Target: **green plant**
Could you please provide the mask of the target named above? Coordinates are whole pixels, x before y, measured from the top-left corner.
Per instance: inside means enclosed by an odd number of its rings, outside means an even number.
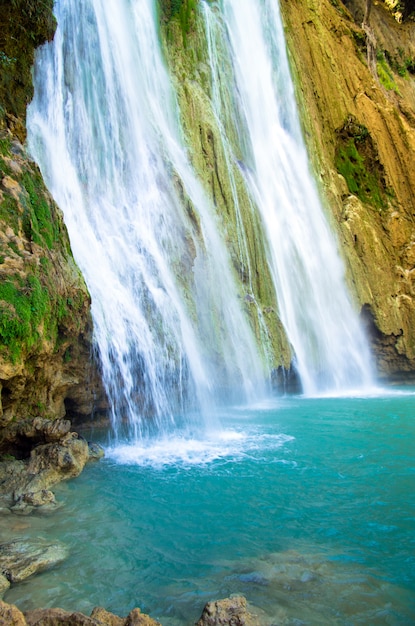
[[[40,340],[41,335],[51,339],[57,334],[57,319],[55,313],[57,296],[40,282],[40,278],[35,274],[30,274],[24,279],[17,275],[7,279],[0,284],[0,345],[6,347],[12,361],[16,361],[23,353],[34,346]]]
[[[338,130],[338,143],[335,156],[335,164],[338,172],[344,177],[350,192],[358,197],[361,201],[372,205],[379,210],[386,208],[388,198],[390,194],[386,187],[382,166],[368,130],[364,125],[358,123],[353,116],[349,116],[342,128]]]
[[[363,201],[373,203],[379,208],[385,208],[385,202],[377,178],[366,166],[364,157],[360,155],[354,140],[350,138],[349,142],[339,149],[336,159],[336,165],[338,172],[344,176],[350,192],[358,197]]]
[[[44,194],[44,188],[42,179],[40,174],[32,174],[26,173],[22,176],[21,181],[28,195],[29,202],[23,202],[25,209],[23,217],[23,228],[25,235],[29,241],[31,240],[40,245],[45,244],[50,250],[59,238],[59,230],[51,211],[51,207]]]
[[[186,47],[187,35],[189,33],[191,26],[191,19],[192,13],[196,8],[198,0],[159,0],[161,16],[164,21],[168,22],[173,19],[177,19],[180,24],[184,44]]]
[[[18,204],[15,198],[9,195],[4,195],[0,203],[0,219],[6,223],[12,228],[14,233],[17,234],[19,229],[19,220],[20,214]]]
[[[399,95],[399,90],[396,84],[390,67],[386,59],[385,55],[383,51],[378,51],[377,56],[377,72],[380,83],[389,91],[394,91]]]

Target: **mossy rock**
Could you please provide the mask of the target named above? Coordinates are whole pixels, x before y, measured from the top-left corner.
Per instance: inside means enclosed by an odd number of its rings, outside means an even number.
[[[52,39],[56,28],[56,23],[53,13],[53,0],[0,0],[0,21],[1,25],[0,38],[0,126],[11,128],[23,140],[26,132],[24,122],[26,115],[26,107],[32,98],[33,92],[31,69],[33,64],[35,48],[47,41]]]
[[[354,194],[363,202],[371,205],[377,209],[382,210],[388,208],[388,201],[391,195],[386,183],[384,169],[380,161],[376,148],[368,130],[364,125],[359,123],[354,116],[350,115],[342,126],[337,132],[337,145],[335,157],[335,163],[337,170],[345,179],[350,193]]]

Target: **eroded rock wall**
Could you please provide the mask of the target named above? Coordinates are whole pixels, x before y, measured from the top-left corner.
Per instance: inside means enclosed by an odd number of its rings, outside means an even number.
[[[323,200],[345,262],[350,290],[367,329],[380,376],[402,379],[410,378],[415,370],[415,312],[414,291],[415,269],[415,176],[412,165],[415,145],[415,92],[414,88],[415,22],[399,23],[383,2],[373,2],[369,23],[362,27],[367,0],[352,0],[344,4],[339,0],[281,0],[280,4],[305,136]],[[238,251],[238,228],[233,214],[234,204],[217,124],[212,111],[206,35],[198,18],[197,1],[184,0],[175,3],[161,2],[167,63],[175,80],[184,129],[195,168],[214,201],[234,264],[242,284],[250,286],[264,316],[275,367],[288,364],[292,355],[280,324],[262,242],[261,226],[250,209],[242,184],[237,186],[252,273],[247,274]],[[252,309],[252,318],[259,339],[259,324]]]
[[[415,174],[413,166],[415,146],[415,87],[413,69],[415,54],[415,22],[399,23],[383,2],[373,2],[368,25],[362,26],[366,5],[365,0],[343,3],[337,0],[280,0],[291,63],[295,79],[305,134],[322,194],[338,235],[340,248],[346,260],[349,283],[367,325],[380,374],[401,379],[413,376],[415,365]]]
[[[99,378],[91,358],[91,323],[89,294],[72,256],[62,214],[47,191],[37,166],[29,159],[24,147],[26,107],[32,96],[33,90],[30,72],[36,47],[53,36],[55,22],[52,12],[53,0],[16,0],[12,2],[0,0],[0,288],[0,428],[10,423],[39,415],[51,419],[69,415],[86,415],[92,412],[94,397],[102,393]],[[0,431],[1,453],[8,449]]]
[[[260,217],[248,195],[241,168],[226,155],[221,134],[225,129],[227,138],[232,143],[232,150],[241,165],[244,159],[240,152],[239,138],[232,117],[232,84],[230,86],[229,104],[231,111],[220,118],[221,130],[212,105],[212,82],[207,38],[202,17],[196,1],[184,0],[176,11],[172,11],[170,4],[163,1],[162,34],[164,42],[166,60],[176,89],[182,124],[192,164],[216,212],[216,216],[232,263],[236,282],[239,286],[242,300],[258,342],[264,348],[264,356],[273,369],[277,379],[283,369],[285,373],[285,383],[290,384],[290,366],[293,355],[278,314],[278,308],[264,244],[265,238]],[[225,56],[220,61],[225,67],[229,60]]]

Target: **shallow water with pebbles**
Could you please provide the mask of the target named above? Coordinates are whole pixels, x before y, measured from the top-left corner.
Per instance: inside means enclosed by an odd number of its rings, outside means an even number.
[[[89,466],[79,478],[60,485],[55,493],[64,506],[51,516],[9,517],[6,524],[22,537],[38,536],[62,541],[70,547],[70,556],[64,563],[15,586],[5,594],[5,601],[16,603],[21,609],[52,606],[89,612],[98,604],[122,616],[136,605],[166,625],[179,626],[197,621],[205,602],[238,593],[246,596],[265,624],[314,625],[407,625],[415,623],[415,459],[413,442],[415,433],[415,392],[374,393],[372,397],[324,398],[287,397],[252,407],[232,408],[217,417],[215,431],[202,433],[174,433],[169,439],[143,441],[139,444],[106,444],[106,460]]]

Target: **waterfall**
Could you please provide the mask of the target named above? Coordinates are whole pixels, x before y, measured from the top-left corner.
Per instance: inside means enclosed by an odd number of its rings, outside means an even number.
[[[182,136],[176,101],[159,47],[155,1],[146,0],[56,0],[55,10],[58,26],[54,41],[38,50],[35,67],[35,97],[28,110],[28,144],[50,190],[64,214],[75,258],[84,276],[91,295],[95,345],[98,351],[115,429],[119,433],[127,423],[127,435],[134,439],[187,426],[193,413],[210,414],[216,398],[229,399],[233,390],[241,401],[251,400],[264,390],[264,368],[244,312],[215,212],[190,164]]]
[[[35,96],[28,110],[28,144],[50,190],[63,211],[74,255],[91,293],[94,339],[110,404],[115,432],[135,440],[157,433],[193,428],[195,414],[202,416],[198,424],[203,426],[220,401],[248,402],[261,396],[266,388],[268,347],[257,345],[244,306],[244,296],[221,233],[222,221],[191,165],[183,135],[176,97],[159,48],[157,0],[57,0],[54,7],[58,25],[55,39],[38,50],[35,66]],[[371,370],[368,348],[345,288],[344,271],[310,172],[297,114],[277,1],[271,0],[223,0],[219,3],[202,2],[211,71],[211,107],[216,120],[229,173],[241,265],[246,269],[248,289],[253,289],[250,278],[257,270],[246,245],[246,233],[231,166],[237,166],[245,181],[251,212],[259,212],[278,308],[306,394],[337,392],[370,384]],[[257,310],[258,335],[268,335],[260,303],[249,295]]]
[[[260,212],[266,234],[266,247],[281,319],[295,355],[295,362],[305,394],[330,393],[368,387],[372,384],[372,366],[367,344],[346,290],[343,267],[334,239],[324,215],[315,184],[309,170],[308,160],[300,128],[277,0],[223,0],[212,5],[205,1],[203,8],[209,40],[221,38],[233,65],[235,88],[238,98],[238,113],[232,120],[237,129],[233,134],[245,138],[239,149],[245,151],[243,168],[253,201]],[[220,88],[222,94],[214,96],[219,118],[229,119],[226,106],[229,77],[222,60],[218,58],[218,45],[209,45],[210,62],[213,68],[213,94]]]

